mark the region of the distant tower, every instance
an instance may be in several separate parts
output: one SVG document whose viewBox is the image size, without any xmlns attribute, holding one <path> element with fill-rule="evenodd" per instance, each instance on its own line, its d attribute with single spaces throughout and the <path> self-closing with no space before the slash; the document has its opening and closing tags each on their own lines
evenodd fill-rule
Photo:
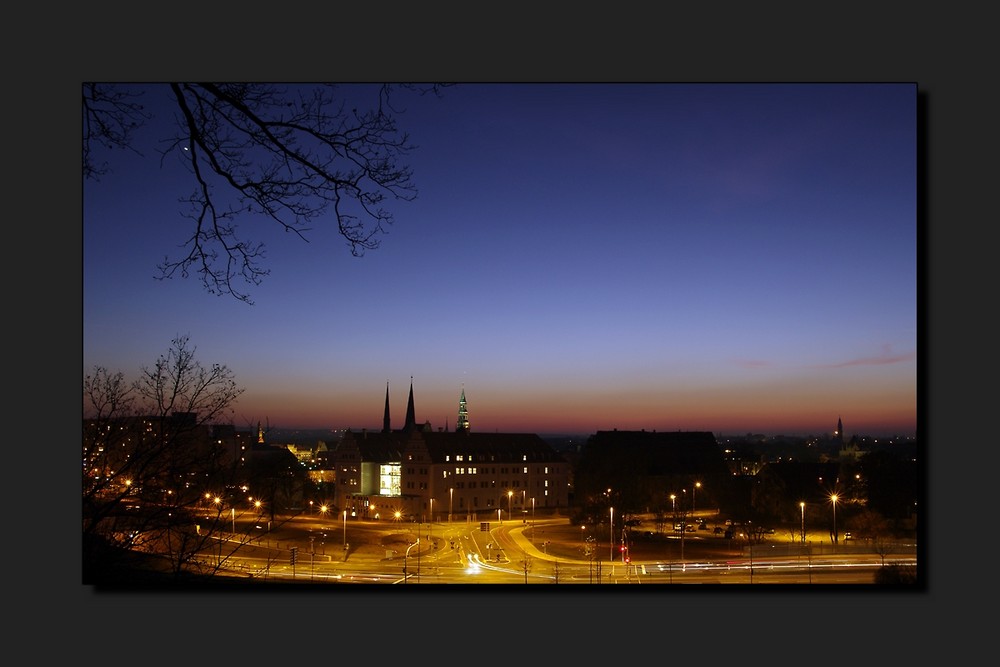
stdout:
<svg viewBox="0 0 1000 667">
<path fill-rule="evenodd" d="M 411 381 L 406 415 L 406 419 L 404 427 L 404 430 L 409 432 L 416 428 L 415 414 L 412 375 L 411 377 Z"/>
<path fill-rule="evenodd" d="M 840 417 L 838 417 L 838 422 L 836 431 L 834 435 L 834 439 L 838 442 L 843 443 L 843 428 L 842 421 Z"/>
<path fill-rule="evenodd" d="M 264 437 L 264 432 L 259 421 L 258 422 L 258 434 L 257 441 L 259 444 L 263 444 L 265 442 Z"/>
<path fill-rule="evenodd" d="M 387 382 L 384 411 L 383 426 L 383 433 L 391 433 L 390 419 L 389 396 L 389 384 L 387 380 Z"/>
<path fill-rule="evenodd" d="M 456 428 L 456 432 L 469 432 L 469 423 L 466 398 L 464 392 L 464 385 L 462 388 L 459 406 L 458 418 Z"/>
</svg>

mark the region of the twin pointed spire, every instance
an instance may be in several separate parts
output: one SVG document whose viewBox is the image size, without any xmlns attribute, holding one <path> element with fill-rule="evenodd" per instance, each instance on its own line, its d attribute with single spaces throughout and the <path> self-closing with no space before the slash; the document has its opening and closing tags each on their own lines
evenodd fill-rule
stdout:
<svg viewBox="0 0 1000 667">
<path fill-rule="evenodd" d="M 389 384 L 387 379 L 386 395 L 385 400 L 384 414 L 383 421 L 383 433 L 387 433 L 391 432 L 390 412 L 389 403 Z"/>
<path fill-rule="evenodd" d="M 411 380 L 409 394 L 404 431 L 410 431 L 416 428 L 414 401 L 413 392 L 413 378 L 411 375 Z"/>
<path fill-rule="evenodd" d="M 416 428 L 415 412 L 413 390 L 413 379 L 411 375 L 411 380 L 409 394 L 404 431 L 409 431 Z M 389 399 L 389 384 L 387 380 L 382 433 L 391 433 L 391 428 Z"/>
</svg>

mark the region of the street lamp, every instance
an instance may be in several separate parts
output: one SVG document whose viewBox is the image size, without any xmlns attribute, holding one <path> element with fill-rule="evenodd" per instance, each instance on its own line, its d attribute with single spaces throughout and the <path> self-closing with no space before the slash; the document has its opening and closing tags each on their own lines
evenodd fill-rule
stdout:
<svg viewBox="0 0 1000 667">
<path fill-rule="evenodd" d="M 830 499 L 832 504 L 833 518 L 833 541 L 835 545 L 838 541 L 838 537 L 836 525 L 836 504 L 838 500 L 838 494 L 831 494 Z"/>
<path fill-rule="evenodd" d="M 451 522 L 453 509 L 453 488 L 449 488 L 449 512 L 448 519 L 449 523 Z"/>
<path fill-rule="evenodd" d="M 346 508 L 343 512 L 343 537 L 344 549 L 347 549 L 346 535 L 347 517 L 347 512 Z"/>
<path fill-rule="evenodd" d="M 805 502 L 800 502 L 801 518 L 801 530 L 800 535 L 801 541 L 804 545 L 805 541 L 804 516 Z"/>
<path fill-rule="evenodd" d="M 430 498 L 430 522 L 433 523 L 434 517 L 434 507 L 433 509 L 434 497 Z"/>
<path fill-rule="evenodd" d="M 692 494 L 692 515 L 696 514 L 695 513 L 695 500 L 696 502 L 695 494 L 696 490 L 701 487 L 701 482 L 696 482 L 693 487 Z"/>
<path fill-rule="evenodd" d="M 609 558 L 613 563 L 614 557 L 614 539 L 613 518 L 614 510 L 613 505 L 610 509 L 610 520 L 609 535 L 610 541 Z"/>
<path fill-rule="evenodd" d="M 511 519 L 512 517 L 512 513 L 511 508 L 513 492 L 509 490 L 507 493 L 508 499 L 508 518 Z"/>
<path fill-rule="evenodd" d="M 407 569 L 408 555 L 410 550 L 415 546 L 419 545 L 419 537 L 417 537 L 416 541 L 412 544 L 408 546 L 404 554 L 404 565 L 403 569 L 404 579 L 404 584 L 407 583 L 408 576 L 407 573 Z M 418 554 L 419 556 L 419 549 Z"/>
<path fill-rule="evenodd" d="M 675 494 L 670 494 L 670 498 L 672 505 L 672 512 L 674 516 L 675 518 L 676 516 L 676 507 L 675 502 L 676 498 Z"/>
</svg>

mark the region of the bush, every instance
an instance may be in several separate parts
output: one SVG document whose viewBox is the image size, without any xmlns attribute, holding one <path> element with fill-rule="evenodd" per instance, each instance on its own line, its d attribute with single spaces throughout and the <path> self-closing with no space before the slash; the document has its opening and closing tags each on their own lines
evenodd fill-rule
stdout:
<svg viewBox="0 0 1000 667">
<path fill-rule="evenodd" d="M 917 582 L 917 572 L 915 566 L 907 566 L 896 564 L 892 564 L 881 567 L 876 571 L 874 583 L 882 585 L 915 585 Z"/>
</svg>

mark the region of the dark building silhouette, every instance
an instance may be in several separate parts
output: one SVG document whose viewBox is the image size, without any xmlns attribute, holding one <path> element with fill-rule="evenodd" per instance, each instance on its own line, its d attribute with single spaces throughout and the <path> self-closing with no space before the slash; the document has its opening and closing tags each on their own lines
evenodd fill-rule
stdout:
<svg viewBox="0 0 1000 667">
<path fill-rule="evenodd" d="M 574 485 L 579 504 L 592 504 L 603 495 L 630 512 L 647 512 L 676 506 L 678 497 L 684 509 L 692 507 L 695 500 L 694 484 L 700 483 L 706 498 L 718 499 L 723 490 L 729 486 L 730 469 L 712 432 L 668 431 L 599 431 L 589 438 L 581 453 L 574 476 Z M 674 501 L 670 501 L 670 494 L 676 495 Z"/>
</svg>

